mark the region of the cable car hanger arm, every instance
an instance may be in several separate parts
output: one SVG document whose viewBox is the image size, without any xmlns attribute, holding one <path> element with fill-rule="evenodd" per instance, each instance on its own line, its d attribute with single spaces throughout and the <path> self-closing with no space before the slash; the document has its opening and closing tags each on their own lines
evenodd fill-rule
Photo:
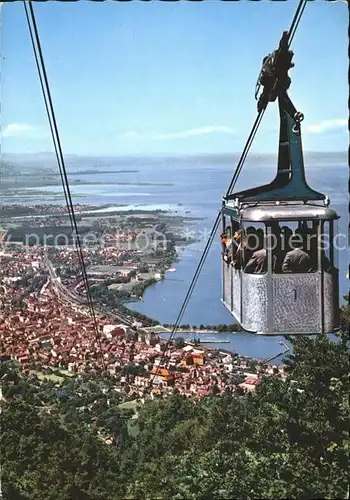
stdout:
<svg viewBox="0 0 350 500">
<path fill-rule="evenodd" d="M 256 86 L 255 99 L 257 97 L 261 87 L 263 87 L 263 90 L 259 98 L 257 107 L 259 112 L 262 109 L 266 109 L 269 102 L 274 102 L 281 92 L 285 91 L 289 88 L 291 81 L 287 71 L 295 65 L 292 62 L 293 52 L 289 50 L 288 43 L 288 32 L 284 31 L 279 44 L 279 48 L 266 56 L 263 60 L 263 63 Z"/>
<path fill-rule="evenodd" d="M 318 192 L 309 187 L 306 181 L 301 138 L 301 123 L 304 118 L 303 114 L 297 111 L 287 92 L 292 82 L 287 72 L 294 66 L 292 59 L 294 54 L 289 48 L 289 33 L 284 31 L 278 49 L 264 58 L 257 84 L 256 98 L 262 86 L 263 90 L 258 100 L 257 108 L 259 113 L 267 107 L 268 103 L 278 100 L 280 119 L 279 147 L 277 175 L 273 181 L 268 184 L 225 196 L 225 200 L 236 199 L 238 203 L 252 203 L 267 201 L 300 201 L 305 203 L 309 201 L 322 201 L 326 202 L 327 198 L 324 194 Z"/>
<path fill-rule="evenodd" d="M 307 0 L 300 0 L 288 32 L 284 32 L 280 41 L 278 49 L 268 56 L 264 58 L 262 69 L 259 76 L 256 88 L 255 97 L 258 95 L 261 84 L 262 73 L 270 58 L 270 56 L 277 56 L 277 66 L 280 72 L 282 71 L 283 65 L 283 57 L 281 64 L 281 59 L 277 54 L 282 52 L 287 53 L 292 57 L 293 53 L 289 52 L 289 48 L 291 44 L 303 13 L 306 6 Z M 230 196 L 239 177 L 242 167 L 261 122 L 265 110 L 269 101 L 277 99 L 273 96 L 273 92 L 269 97 L 268 92 L 261 98 L 258 115 L 248 139 L 244 150 L 238 163 L 226 194 L 223 198 L 223 203 Z M 284 83 L 288 89 L 290 81 L 286 80 Z M 272 90 L 277 90 L 272 81 Z M 288 59 L 284 57 L 284 61 L 288 63 Z M 283 85 L 283 78 L 281 82 Z"/>
</svg>

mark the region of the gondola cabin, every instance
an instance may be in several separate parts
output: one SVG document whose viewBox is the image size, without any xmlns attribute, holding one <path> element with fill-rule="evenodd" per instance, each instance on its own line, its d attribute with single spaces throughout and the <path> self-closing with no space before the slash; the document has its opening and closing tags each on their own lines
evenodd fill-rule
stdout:
<svg viewBox="0 0 350 500">
<path fill-rule="evenodd" d="M 246 331 L 262 334 L 310 334 L 335 332 L 339 325 L 338 272 L 335 252 L 333 246 L 333 237 L 336 227 L 337 213 L 330 208 L 310 205 L 280 205 L 248 206 L 239 209 L 232 200 L 226 204 L 223 215 L 223 227 L 225 231 L 232 229 L 232 237 L 223 252 L 222 267 L 222 287 L 223 303 Z M 288 266 L 287 256 L 293 252 L 293 245 L 299 254 L 304 250 L 308 255 L 306 266 L 296 260 L 293 265 Z M 260 254 L 260 258 L 254 259 L 254 254 Z M 295 239 L 295 234 L 301 237 Z"/>
<path fill-rule="evenodd" d="M 334 245 L 335 226 L 338 216 L 329 206 L 329 200 L 327 196 L 312 189 L 307 183 L 305 176 L 301 137 L 301 122 L 304 116 L 296 110 L 287 93 L 290 82 L 288 74 L 293 54 L 288 47 L 288 33 L 284 32 L 278 50 L 266 57 L 257 85 L 264 87 L 258 102 L 258 111 L 264 110 L 269 102 L 278 99 L 280 122 L 277 174 L 274 180 L 268 184 L 233 193 L 230 187 L 223 200 L 221 241 L 222 245 L 222 289 L 223 303 L 245 330 L 261 334 L 305 334 L 332 333 L 339 328 L 339 293 L 337 261 Z"/>
</svg>

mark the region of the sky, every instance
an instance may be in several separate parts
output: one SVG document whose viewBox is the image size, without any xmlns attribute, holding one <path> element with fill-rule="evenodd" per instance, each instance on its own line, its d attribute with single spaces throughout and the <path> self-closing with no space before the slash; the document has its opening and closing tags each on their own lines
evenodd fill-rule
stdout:
<svg viewBox="0 0 350 500">
<path fill-rule="evenodd" d="M 92 155 L 178 155 L 240 152 L 243 148 L 257 113 L 254 92 L 263 57 L 276 48 L 283 30 L 288 30 L 297 5 L 295 0 L 286 2 L 264 0 L 257 2 L 244 0 L 237 2 L 204 1 L 200 2 L 59 2 L 33 2 L 63 150 L 67 154 Z M 348 11 L 345 1 L 332 2 L 317 0 L 308 3 L 292 44 L 295 67 L 290 72 L 292 83 L 289 93 L 297 109 L 305 115 L 303 126 L 303 146 L 305 151 L 346 151 L 348 146 Z M 2 4 L 1 59 L 1 146 L 4 153 L 30 153 L 52 151 L 53 147 L 31 45 L 22 2 Z M 276 103 L 270 103 L 252 148 L 255 153 L 273 153 L 277 151 L 278 112 Z"/>
</svg>

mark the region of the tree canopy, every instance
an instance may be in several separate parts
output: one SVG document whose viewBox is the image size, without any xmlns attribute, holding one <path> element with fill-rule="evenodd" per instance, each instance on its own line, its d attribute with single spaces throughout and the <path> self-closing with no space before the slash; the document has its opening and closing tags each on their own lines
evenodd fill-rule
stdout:
<svg viewBox="0 0 350 500">
<path fill-rule="evenodd" d="M 4 499 L 13 500 L 61 500 L 176 499 L 186 499 L 325 498 L 348 498 L 349 410 L 349 343 L 347 334 L 340 334 L 335 342 L 323 335 L 315 338 L 297 337 L 289 339 L 293 346 L 293 355 L 287 358 L 287 380 L 275 375 L 265 377 L 258 386 L 255 394 L 247 396 L 211 395 L 196 401 L 179 395 L 147 402 L 138 408 L 138 418 L 129 419 L 131 412 L 122 410 L 123 397 L 113 389 L 113 380 L 106 376 L 95 377 L 85 376 L 65 380 L 59 387 L 49 380 L 41 381 L 34 375 L 20 373 L 17 363 L 4 361 L 0 367 L 3 389 L 1 424 L 2 483 Z"/>
</svg>

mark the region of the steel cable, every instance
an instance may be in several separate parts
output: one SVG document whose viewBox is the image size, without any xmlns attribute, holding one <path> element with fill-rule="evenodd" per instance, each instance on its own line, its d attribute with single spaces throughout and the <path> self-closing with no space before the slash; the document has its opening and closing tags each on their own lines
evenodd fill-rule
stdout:
<svg viewBox="0 0 350 500">
<path fill-rule="evenodd" d="M 92 317 L 95 336 L 100 353 L 103 368 L 105 371 L 105 363 L 103 355 L 99 329 L 90 290 L 82 248 L 71 195 L 68 178 L 63 155 L 62 150 L 50 89 L 37 26 L 34 9 L 31 0 L 23 0 L 26 18 L 31 39 L 42 91 L 54 146 L 67 206 L 69 216 L 73 231 L 77 240 L 75 241 L 80 265 L 86 290 L 86 296 L 91 316 Z"/>
</svg>

